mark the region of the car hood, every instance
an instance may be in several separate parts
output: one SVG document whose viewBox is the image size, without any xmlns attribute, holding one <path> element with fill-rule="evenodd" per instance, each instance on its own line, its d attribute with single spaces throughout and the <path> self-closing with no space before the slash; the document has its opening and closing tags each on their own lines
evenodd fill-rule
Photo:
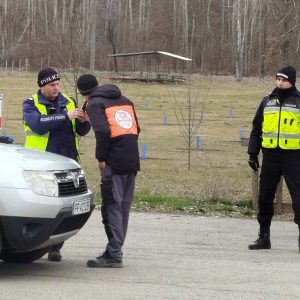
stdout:
<svg viewBox="0 0 300 300">
<path fill-rule="evenodd" d="M 18 168 L 24 170 L 66 170 L 71 169 L 80 168 L 80 165 L 75 161 L 66 157 L 48 152 L 30 149 L 25 148 L 22 146 L 10 144 L 0 144 L 0 164 L 2 171 L 8 168 L 13 169 Z"/>
<path fill-rule="evenodd" d="M 22 146 L 15 145 L 11 144 L 0 144 L 0 188 L 18 188 L 16 189 L 24 188 L 28 188 L 28 185 L 25 180 L 22 174 L 24 170 L 43 171 L 62 171 L 66 170 L 77 169 L 81 166 L 75 161 L 66 157 L 48 152 L 30 149 L 27 149 Z"/>
</svg>

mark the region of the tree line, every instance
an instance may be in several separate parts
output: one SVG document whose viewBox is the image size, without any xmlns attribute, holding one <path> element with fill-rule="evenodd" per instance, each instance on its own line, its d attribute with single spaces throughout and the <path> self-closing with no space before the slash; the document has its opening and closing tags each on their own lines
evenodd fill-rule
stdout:
<svg viewBox="0 0 300 300">
<path fill-rule="evenodd" d="M 206 74 L 235 74 L 239 81 L 245 76 L 263 76 L 271 74 L 284 65 L 290 64 L 299 69 L 300 21 L 300 0 L 294 0 L 47 0 L 0 0 L 0 65 L 11 61 L 26 60 L 31 70 L 36 70 L 45 65 L 76 68 L 83 67 L 92 70 L 110 70 L 114 67 L 108 54 L 154 50 L 165 51 L 192 58 L 192 72 Z"/>
</svg>

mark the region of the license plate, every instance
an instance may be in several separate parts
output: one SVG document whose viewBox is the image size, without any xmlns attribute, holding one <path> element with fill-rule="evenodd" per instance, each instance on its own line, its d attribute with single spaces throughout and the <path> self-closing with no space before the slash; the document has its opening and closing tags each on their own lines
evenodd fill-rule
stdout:
<svg viewBox="0 0 300 300">
<path fill-rule="evenodd" d="M 84 201 L 72 202 L 72 214 L 75 215 L 82 214 L 90 211 L 90 200 L 86 200 Z"/>
</svg>

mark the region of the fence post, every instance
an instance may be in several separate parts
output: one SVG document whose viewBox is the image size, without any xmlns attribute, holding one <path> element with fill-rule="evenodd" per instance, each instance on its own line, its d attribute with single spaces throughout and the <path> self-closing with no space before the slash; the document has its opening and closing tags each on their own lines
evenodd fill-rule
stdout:
<svg viewBox="0 0 300 300">
<path fill-rule="evenodd" d="M 239 132 L 240 134 L 240 140 L 241 142 L 244 137 L 244 129 L 242 128 L 241 127 Z"/>
<path fill-rule="evenodd" d="M 147 110 L 148 110 L 148 101 L 146 99 L 144 102 L 144 109 Z"/>
<path fill-rule="evenodd" d="M 142 160 L 146 160 L 147 156 L 147 144 L 142 144 L 142 154 L 141 158 Z"/>
<path fill-rule="evenodd" d="M 163 119 L 163 123 L 164 125 L 168 125 L 168 121 L 169 122 L 167 114 L 164 114 Z"/>
<path fill-rule="evenodd" d="M 196 150 L 200 150 L 201 146 L 201 140 L 200 135 L 196 135 L 195 139 L 196 149 Z"/>
</svg>

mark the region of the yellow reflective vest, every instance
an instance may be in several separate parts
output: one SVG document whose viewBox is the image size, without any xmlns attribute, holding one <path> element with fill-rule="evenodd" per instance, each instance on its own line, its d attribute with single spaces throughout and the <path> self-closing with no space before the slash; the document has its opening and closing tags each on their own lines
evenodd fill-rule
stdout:
<svg viewBox="0 0 300 300">
<path fill-rule="evenodd" d="M 49 132 L 42 135 L 39 134 L 31 130 L 31 129 L 24 121 L 24 129 L 26 136 L 25 143 L 24 147 L 40 150 L 44 150 L 44 152 L 47 148 L 49 137 Z M 38 95 L 34 94 L 32 97 L 35 105 L 39 112 L 43 115 L 47 115 L 47 110 L 45 105 L 38 102 Z M 61 94 L 68 100 L 68 104 L 66 106 L 67 111 L 69 111 L 75 108 L 75 104 L 73 100 L 67 95 L 63 93 Z M 76 122 L 74 118 L 71 122 L 72 122 L 72 126 L 75 138 L 76 150 L 77 148 L 78 154 L 79 152 L 79 143 L 78 138 L 76 132 Z M 78 160 L 79 162 L 79 158 L 78 156 Z"/>
<path fill-rule="evenodd" d="M 279 146 L 281 149 L 294 150 L 300 149 L 300 109 L 299 104 L 296 103 L 299 101 L 284 101 L 281 105 L 279 100 L 275 98 L 276 99 L 269 99 L 267 102 L 263 112 L 262 137 L 262 147 L 267 148 L 275 148 Z"/>
</svg>

